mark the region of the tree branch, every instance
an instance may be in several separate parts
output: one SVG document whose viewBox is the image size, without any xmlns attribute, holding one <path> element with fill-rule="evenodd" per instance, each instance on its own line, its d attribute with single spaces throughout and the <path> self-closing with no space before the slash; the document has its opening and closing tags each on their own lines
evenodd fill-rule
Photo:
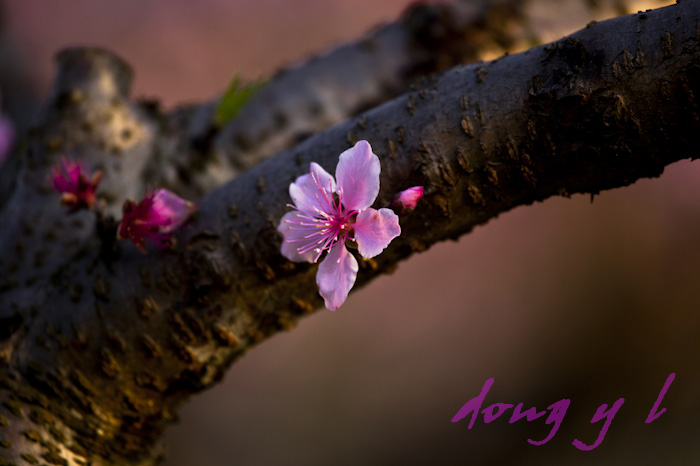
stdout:
<svg viewBox="0 0 700 466">
<path fill-rule="evenodd" d="M 415 5 L 407 10 L 398 21 L 379 28 L 361 40 L 342 46 L 299 65 L 286 68 L 273 76 L 267 86 L 244 107 L 238 116 L 221 128 L 215 124 L 214 115 L 218 101 L 176 109 L 169 117 L 170 130 L 175 138 L 162 153 L 164 157 L 153 157 L 148 170 L 151 180 L 190 197 L 199 197 L 245 170 L 316 133 L 405 92 L 430 73 L 442 72 L 456 65 L 470 63 L 522 50 L 541 43 L 541 37 L 557 38 L 580 26 L 566 21 L 551 23 L 542 10 L 548 8 L 546 0 L 464 0 L 449 4 Z M 597 19 L 634 10 L 636 0 L 599 0 L 592 2 L 577 0 L 560 0 L 556 6 L 560 18 L 578 18 L 582 10 Z"/>
<path fill-rule="evenodd" d="M 697 155 L 699 117 L 695 94 L 700 91 L 698 28 L 700 12 L 697 2 L 685 2 L 670 7 L 599 23 L 555 43 L 483 64 L 460 67 L 423 83 L 421 87 L 310 138 L 273 158 L 259 164 L 200 200 L 200 215 L 181 229 L 175 250 L 142 254 L 129 244 L 114 245 L 109 234 L 97 235 L 88 214 L 67 220 L 55 197 L 41 188 L 49 166 L 57 160 L 59 148 L 71 155 L 85 154 L 106 166 L 106 191 L 116 191 L 106 205 L 116 215 L 121 198 L 139 195 L 143 187 L 132 184 L 161 134 L 155 117 L 126 100 L 124 80 L 128 73 L 119 62 L 99 51 L 69 51 L 40 132 L 32 137 L 18 185 L 2 213 L 3 283 L 0 345 L 0 437 L 11 446 L 2 450 L 7 462 L 20 463 L 27 454 L 54 464 L 152 464 L 158 455 L 155 442 L 183 400 L 220 379 L 225 369 L 246 350 L 320 306 L 314 279 L 317 266 L 287 262 L 280 254 L 276 227 L 289 202 L 288 185 L 314 161 L 332 173 L 338 154 L 356 139 L 368 139 L 382 160 L 381 191 L 376 205 L 385 204 L 393 194 L 413 184 L 426 186 L 426 196 L 416 211 L 402 222 L 402 233 L 380 257 L 362 262 L 357 287 L 394 268 L 399 261 L 442 240 L 453 239 L 509 209 L 553 196 L 625 186 L 642 177 L 658 176 L 670 162 Z M 43 237 L 61 226 L 66 229 L 51 250 L 38 254 L 50 239 Z M 128 144 L 129 150 L 116 154 L 119 144 Z"/>
<path fill-rule="evenodd" d="M 180 140 L 176 145 L 182 150 L 168 151 L 169 160 L 153 159 L 152 168 L 156 182 L 196 198 L 254 165 L 316 133 L 406 91 L 417 78 L 426 74 L 442 71 L 460 63 L 477 61 L 484 52 L 498 48 L 505 51 L 522 40 L 527 27 L 509 28 L 502 27 L 525 21 L 522 10 L 526 0 L 480 1 L 430 5 L 418 4 L 408 9 L 398 21 L 382 26 L 361 40 L 344 45 L 297 66 L 292 66 L 277 73 L 264 88 L 247 103 L 238 116 L 221 128 L 216 125 L 214 117 L 217 101 L 176 110 L 171 116 L 171 123 Z"/>
</svg>

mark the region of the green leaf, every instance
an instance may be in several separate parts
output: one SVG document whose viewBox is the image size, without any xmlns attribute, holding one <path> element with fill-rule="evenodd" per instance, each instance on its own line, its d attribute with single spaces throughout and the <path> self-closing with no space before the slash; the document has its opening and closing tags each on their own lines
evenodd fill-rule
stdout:
<svg viewBox="0 0 700 466">
<path fill-rule="evenodd" d="M 216 110 L 215 119 L 215 123 L 219 126 L 223 126 L 237 115 L 250 98 L 263 88 L 266 83 L 262 78 L 245 85 L 241 84 L 241 77 L 237 73 L 232 80 L 228 88 L 222 97 Z"/>
</svg>

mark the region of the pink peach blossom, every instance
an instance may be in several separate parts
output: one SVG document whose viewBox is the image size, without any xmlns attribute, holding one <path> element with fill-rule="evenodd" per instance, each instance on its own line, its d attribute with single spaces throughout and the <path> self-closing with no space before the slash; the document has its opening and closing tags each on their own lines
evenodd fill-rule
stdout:
<svg viewBox="0 0 700 466">
<path fill-rule="evenodd" d="M 184 223 L 198 208 L 197 204 L 182 199 L 173 193 L 165 189 L 147 190 L 145 197 L 138 203 L 128 200 L 123 205 L 123 217 L 118 234 L 120 238 L 130 239 L 142 252 L 146 252 L 146 242 L 158 248 L 168 248 L 172 243 L 171 233 Z"/>
<path fill-rule="evenodd" d="M 359 263 L 346 247 L 346 240 L 356 241 L 360 255 L 365 258 L 371 258 L 382 252 L 401 231 L 397 215 L 389 209 L 384 208 L 377 210 L 370 207 L 378 195 L 379 187 L 380 162 L 367 141 L 360 141 L 352 148 L 347 150 L 340 155 L 335 179 L 315 162 L 310 164 L 310 173 L 298 177 L 288 190 L 295 205 L 289 205 L 295 210 L 284 214 L 277 229 L 284 237 L 280 253 L 290 260 L 298 262 L 317 262 L 324 251 L 328 251 L 325 259 L 319 266 L 316 279 L 320 294 L 324 299 L 327 308 L 334 311 L 344 302 L 356 279 Z"/>
<path fill-rule="evenodd" d="M 49 178 L 56 190 L 62 193 L 61 200 L 62 204 L 70 207 L 71 213 L 82 208 L 93 208 L 96 203 L 96 189 L 102 178 L 102 171 L 95 172 L 92 176 L 83 162 L 78 162 L 63 157 L 60 163 L 52 167 L 51 174 Z"/>
<path fill-rule="evenodd" d="M 424 190 L 423 186 L 416 186 L 407 189 L 395 195 L 391 202 L 390 207 L 400 215 L 406 215 L 414 210 L 418 202 L 423 196 Z"/>
</svg>

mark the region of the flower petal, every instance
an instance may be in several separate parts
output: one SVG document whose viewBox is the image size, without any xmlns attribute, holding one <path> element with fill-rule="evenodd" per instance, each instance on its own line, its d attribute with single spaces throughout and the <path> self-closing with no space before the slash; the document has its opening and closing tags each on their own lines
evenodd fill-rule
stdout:
<svg viewBox="0 0 700 466">
<path fill-rule="evenodd" d="M 424 190 L 423 186 L 416 186 L 407 189 L 395 195 L 390 204 L 390 207 L 399 214 L 406 215 L 414 210 L 418 202 L 424 196 Z"/>
<path fill-rule="evenodd" d="M 303 229 L 295 228 L 299 221 L 298 215 L 298 211 L 292 211 L 285 214 L 281 219 L 278 230 L 283 236 L 283 240 L 281 248 L 282 255 L 288 259 L 295 262 L 313 262 L 316 254 L 313 250 L 300 254 L 297 249 L 309 243 L 309 239 L 305 238 L 308 234 L 308 229 Z"/>
<path fill-rule="evenodd" d="M 289 190 L 290 196 L 297 208 L 311 214 L 315 213 L 315 209 L 325 212 L 329 212 L 331 208 L 328 201 L 332 201 L 336 186 L 334 178 L 319 165 L 314 162 L 310 163 L 310 173 L 298 177 L 294 183 L 290 184 Z"/>
<path fill-rule="evenodd" d="M 350 290 L 355 282 L 358 270 L 358 265 L 357 261 L 352 254 L 348 252 L 343 242 L 339 242 L 333 247 L 319 266 L 316 279 L 320 294 L 324 299 L 327 309 L 334 311 L 343 304 L 347 297 Z"/>
<path fill-rule="evenodd" d="M 342 190 L 342 203 L 346 212 L 355 210 L 360 211 L 365 209 L 373 203 L 379 193 L 379 176 L 381 169 L 379 158 L 373 153 L 370 144 L 363 140 L 357 142 L 353 148 L 347 150 L 340 155 L 336 171 L 337 184 Z"/>
<path fill-rule="evenodd" d="M 166 189 L 158 189 L 153 196 L 152 211 L 161 218 L 172 220 L 160 228 L 161 233 L 170 233 L 184 223 L 192 214 L 198 210 L 197 204 L 183 199 Z"/>
<path fill-rule="evenodd" d="M 358 245 L 359 253 L 365 258 L 370 258 L 376 256 L 384 250 L 394 238 L 400 235 L 401 231 L 398 216 L 391 209 L 384 208 L 377 210 L 370 208 L 359 213 L 353 226 L 354 230 L 354 238 Z"/>
<path fill-rule="evenodd" d="M 79 181 L 81 172 L 87 172 L 82 163 L 77 163 L 73 160 L 63 157 L 59 163 L 53 166 L 51 171 L 52 181 L 56 190 L 62 193 L 69 193 L 77 195 L 79 190 Z"/>
<path fill-rule="evenodd" d="M 118 237 L 124 239 L 130 239 L 142 252 L 146 252 L 145 246 L 147 242 L 152 245 L 159 248 L 166 248 L 172 245 L 171 235 L 173 231 L 184 223 L 198 208 L 197 204 L 182 199 L 173 193 L 165 189 L 151 190 L 147 189 L 144 199 L 137 203 L 130 200 L 125 201 L 123 208 L 123 217 L 119 230 Z"/>
</svg>

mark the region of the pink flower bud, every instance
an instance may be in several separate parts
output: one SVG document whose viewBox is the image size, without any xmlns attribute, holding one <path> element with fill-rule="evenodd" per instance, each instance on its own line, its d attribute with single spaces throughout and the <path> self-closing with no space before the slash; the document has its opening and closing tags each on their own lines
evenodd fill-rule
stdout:
<svg viewBox="0 0 700 466">
<path fill-rule="evenodd" d="M 197 204 L 182 199 L 173 193 L 165 189 L 159 189 L 146 192 L 144 199 L 137 203 L 128 199 L 123 205 L 123 219 L 120 226 L 118 236 L 124 239 L 130 239 L 145 254 L 146 239 L 152 245 L 158 248 L 167 248 L 172 244 L 171 233 L 184 223 L 198 208 Z"/>
<path fill-rule="evenodd" d="M 61 200 L 62 204 L 70 207 L 70 211 L 74 212 L 82 208 L 93 208 L 96 203 L 95 191 L 102 178 L 102 171 L 97 171 L 92 177 L 89 171 L 82 162 L 76 162 L 63 157 L 61 162 L 52 168 L 49 180 L 57 191 L 62 193 Z"/>
<path fill-rule="evenodd" d="M 414 210 L 418 202 L 423 196 L 424 189 L 423 186 L 415 186 L 407 189 L 395 195 L 391 202 L 390 207 L 400 215 L 406 215 Z"/>
</svg>

